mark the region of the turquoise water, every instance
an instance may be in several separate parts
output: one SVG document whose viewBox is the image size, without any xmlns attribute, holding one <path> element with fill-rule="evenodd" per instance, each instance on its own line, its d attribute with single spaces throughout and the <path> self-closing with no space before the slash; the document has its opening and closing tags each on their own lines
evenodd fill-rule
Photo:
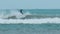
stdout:
<svg viewBox="0 0 60 34">
<path fill-rule="evenodd" d="M 60 9 L 27 9 L 29 10 L 26 9 L 22 12 L 26 13 L 24 12 L 30 12 L 32 14 L 60 14 Z"/>
<path fill-rule="evenodd" d="M 60 34 L 60 24 L 0 24 L 0 34 Z"/>
</svg>

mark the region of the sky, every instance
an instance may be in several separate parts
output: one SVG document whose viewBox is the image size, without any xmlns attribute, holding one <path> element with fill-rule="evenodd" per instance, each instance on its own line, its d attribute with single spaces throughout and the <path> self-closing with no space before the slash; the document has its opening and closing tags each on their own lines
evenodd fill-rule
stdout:
<svg viewBox="0 0 60 34">
<path fill-rule="evenodd" d="M 0 0 L 0 9 L 60 9 L 60 0 Z"/>
</svg>

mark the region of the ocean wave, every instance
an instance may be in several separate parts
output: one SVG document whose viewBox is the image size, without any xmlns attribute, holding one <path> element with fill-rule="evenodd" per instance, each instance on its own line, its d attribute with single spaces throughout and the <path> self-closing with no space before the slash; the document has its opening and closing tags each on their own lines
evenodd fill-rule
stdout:
<svg viewBox="0 0 60 34">
<path fill-rule="evenodd" d="M 18 10 L 7 10 L 6 11 L 4 10 L 4 11 L 0 11 L 0 22 L 1 24 L 19 24 L 19 23 L 23 23 L 24 24 L 60 23 L 60 14 L 57 14 L 56 12 L 54 14 L 51 14 L 52 13 L 52 11 L 51 12 L 49 12 L 49 14 L 45 14 L 44 10 L 42 13 L 39 10 L 38 13 L 36 13 L 37 11 L 35 12 L 35 11 L 32 12 L 32 11 L 27 11 L 25 12 L 23 11 L 23 14 L 20 13 Z M 46 13 L 48 12 L 48 11 Z M 59 11 L 58 12 L 59 13 Z M 34 12 L 35 12 L 35 13 Z M 39 14 L 38 14 L 39 13 Z M 44 13 L 44 14 L 43 14 Z"/>
<path fill-rule="evenodd" d="M 56 13 L 55 14 L 53 13 L 52 15 L 48 10 L 46 13 L 49 12 L 49 14 L 45 14 L 45 11 L 43 11 L 43 13 L 41 11 L 38 11 L 38 13 L 37 13 L 37 11 L 35 12 L 35 10 L 34 11 L 32 10 L 32 11 L 30 11 L 29 10 L 25 12 L 25 10 L 23 10 L 23 14 L 21 14 L 19 10 L 2 10 L 2 11 L 0 11 L 0 18 L 2 18 L 2 19 L 19 19 L 19 18 L 23 18 L 23 19 L 35 19 L 35 18 L 38 18 L 39 19 L 39 18 L 50 18 L 51 17 L 51 18 L 60 17 L 60 14 L 56 14 Z M 59 13 L 59 12 L 58 12 Z M 39 13 L 39 14 L 38 14 Z M 42 14 L 41 13 L 42 13 Z M 44 14 L 43 14 L 44 13 Z"/>
<path fill-rule="evenodd" d="M 37 24 L 48 23 L 60 23 L 60 18 L 56 18 L 58 17 L 54 18 L 47 18 L 35 19 L 0 19 L 0 24 L 21 24 L 19 23 L 28 24 Z"/>
</svg>

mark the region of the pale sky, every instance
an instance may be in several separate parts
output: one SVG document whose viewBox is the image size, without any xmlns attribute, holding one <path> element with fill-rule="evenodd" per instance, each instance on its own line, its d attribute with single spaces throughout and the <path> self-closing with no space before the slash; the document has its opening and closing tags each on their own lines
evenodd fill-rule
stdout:
<svg viewBox="0 0 60 34">
<path fill-rule="evenodd" d="M 26 9 L 60 9 L 60 0 L 0 0 L 0 9 L 23 9 L 21 8 Z"/>
</svg>

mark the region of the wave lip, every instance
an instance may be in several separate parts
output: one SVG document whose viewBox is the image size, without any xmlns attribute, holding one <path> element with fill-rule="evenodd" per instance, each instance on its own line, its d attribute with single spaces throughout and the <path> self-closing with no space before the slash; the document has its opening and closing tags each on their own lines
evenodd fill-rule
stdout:
<svg viewBox="0 0 60 34">
<path fill-rule="evenodd" d="M 60 18 L 43 18 L 39 19 L 0 19 L 0 24 L 17 24 L 21 23 L 26 24 L 37 24 L 48 23 L 60 23 Z"/>
</svg>

